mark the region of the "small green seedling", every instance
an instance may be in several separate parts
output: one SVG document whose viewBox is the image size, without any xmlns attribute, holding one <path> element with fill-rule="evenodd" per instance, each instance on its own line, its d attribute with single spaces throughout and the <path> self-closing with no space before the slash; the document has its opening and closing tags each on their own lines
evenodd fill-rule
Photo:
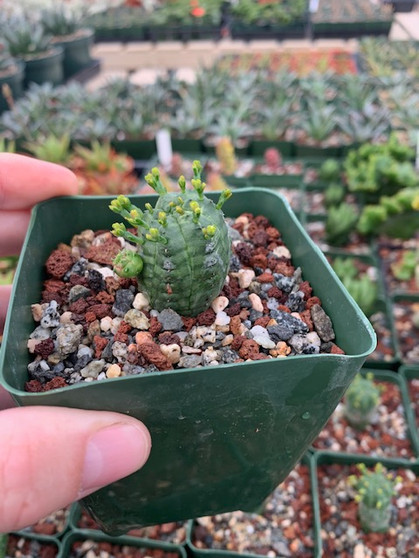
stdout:
<svg viewBox="0 0 419 558">
<path fill-rule="evenodd" d="M 359 476 L 355 475 L 351 475 L 348 480 L 350 485 L 354 487 L 356 491 L 355 499 L 358 503 L 358 514 L 362 529 L 366 532 L 386 532 L 389 528 L 391 517 L 391 509 L 392 499 L 396 492 L 396 485 L 402 481 L 401 477 L 388 473 L 381 463 L 377 463 L 373 469 L 368 469 L 365 464 L 361 463 L 356 466 L 362 475 Z"/>
<path fill-rule="evenodd" d="M 365 429 L 368 424 L 370 424 L 376 410 L 380 401 L 380 388 L 373 382 L 373 373 L 367 373 L 364 378 L 361 374 L 357 374 L 347 390 L 344 399 L 344 413 L 349 423 L 354 427 L 360 430 Z"/>
</svg>

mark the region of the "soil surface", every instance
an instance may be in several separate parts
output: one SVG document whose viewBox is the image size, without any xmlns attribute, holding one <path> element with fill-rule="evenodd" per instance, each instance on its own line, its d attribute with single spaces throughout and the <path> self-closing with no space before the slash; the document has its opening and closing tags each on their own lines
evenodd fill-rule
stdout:
<svg viewBox="0 0 419 558">
<path fill-rule="evenodd" d="M 414 452 L 409 438 L 400 391 L 397 385 L 391 382 L 374 382 L 381 388 L 380 403 L 371 424 L 363 430 L 357 430 L 349 424 L 345 417 L 344 403 L 341 402 L 316 440 L 313 445 L 316 449 L 350 453 L 359 453 L 379 457 L 415 459 Z"/>
<path fill-rule="evenodd" d="M 181 316 L 172 310 L 153 311 L 145 294 L 139 291 L 136 280 L 117 278 L 112 269 L 112 261 L 121 248 L 121 242 L 107 231 L 84 231 L 74 237 L 69 245 L 61 244 L 51 254 L 46 263 L 47 278 L 44 283 L 41 302 L 32 306 L 32 314 L 37 325 L 28 342 L 28 348 L 35 358 L 28 366 L 29 376 L 26 389 L 33 392 L 44 391 L 84 381 L 92 381 L 164 370 L 220 365 L 229 363 L 290 357 L 300 354 L 344 353 L 335 343 L 333 326 L 308 282 L 304 280 L 301 269 L 294 267 L 289 250 L 283 243 L 280 232 L 269 224 L 265 217 L 244 214 L 230 223 L 232 250 L 229 273 L 222 290 L 209 309 L 192 318 Z"/>
</svg>

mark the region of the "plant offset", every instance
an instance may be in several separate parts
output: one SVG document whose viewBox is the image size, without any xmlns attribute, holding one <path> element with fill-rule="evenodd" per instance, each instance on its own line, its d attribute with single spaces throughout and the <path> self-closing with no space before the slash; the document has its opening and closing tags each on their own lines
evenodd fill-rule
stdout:
<svg viewBox="0 0 419 558">
<path fill-rule="evenodd" d="M 201 165 L 198 160 L 193 162 L 194 177 L 191 182 L 193 189 L 186 190 L 186 181 L 182 175 L 179 179 L 180 193 L 169 193 L 161 182 L 158 169 L 154 168 L 146 177 L 146 181 L 160 196 L 154 209 L 148 204 L 144 212 L 132 204 L 127 197 L 120 196 L 110 204 L 111 210 L 123 216 L 131 226 L 138 228 L 138 236 L 132 235 L 123 224 L 117 223 L 113 225 L 113 233 L 139 245 L 140 253 L 127 248 L 115 258 L 115 270 L 121 277 L 137 277 L 140 285 L 154 308 L 160 311 L 170 308 L 185 316 L 195 316 L 209 307 L 211 302 L 220 292 L 227 275 L 230 259 L 230 241 L 227 228 L 221 208 L 224 202 L 232 193 L 228 190 L 223 191 L 216 205 L 204 195 L 205 184 L 201 179 Z"/>
</svg>

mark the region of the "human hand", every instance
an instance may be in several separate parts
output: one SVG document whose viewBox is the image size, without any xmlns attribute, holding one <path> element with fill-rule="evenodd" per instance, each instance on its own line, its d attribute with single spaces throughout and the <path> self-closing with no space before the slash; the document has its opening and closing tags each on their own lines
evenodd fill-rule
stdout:
<svg viewBox="0 0 419 558">
<path fill-rule="evenodd" d="M 141 468 L 150 454 L 151 444 L 149 432 L 142 423 L 130 417 L 117 413 L 46 407 L 9 408 L 13 403 L 6 392 L 0 390 L 0 425 L 0 471 L 1 487 L 0 510 L 0 533 L 22 528 L 90 493 Z M 60 166 L 13 154 L 0 154 L 0 255 L 8 255 L 18 252 L 26 231 L 32 205 L 44 199 L 60 195 L 69 195 L 77 193 L 77 180 L 71 171 Z M 5 314 L 11 289 L 0 285 L 0 329 Z"/>
</svg>

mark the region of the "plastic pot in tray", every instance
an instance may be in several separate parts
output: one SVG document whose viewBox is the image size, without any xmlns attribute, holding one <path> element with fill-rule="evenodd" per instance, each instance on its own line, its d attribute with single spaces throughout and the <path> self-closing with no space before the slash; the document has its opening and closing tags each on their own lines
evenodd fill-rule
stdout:
<svg viewBox="0 0 419 558">
<path fill-rule="evenodd" d="M 347 354 L 300 355 L 287 358 L 244 362 L 197 369 L 185 369 L 78 384 L 56 390 L 33 394 L 24 391 L 29 357 L 26 346 L 33 324 L 30 306 L 40 299 L 46 259 L 59 242 L 69 242 L 74 234 L 88 228 L 95 230 L 109 229 L 116 218 L 108 208 L 111 197 L 76 197 L 56 198 L 39 204 L 34 210 L 18 267 L 0 354 L 0 381 L 20 405 L 53 405 L 86 409 L 119 411 L 140 419 L 149 427 L 153 441 L 153 449 L 149 460 L 141 470 L 88 496 L 83 502 L 105 531 L 119 534 L 137 525 L 151 525 L 239 509 L 252 510 L 286 477 L 318 434 L 367 356 L 375 346 L 375 335 L 369 322 L 342 286 L 321 252 L 312 242 L 285 201 L 272 191 L 260 189 L 237 190 L 223 208 L 227 217 L 234 217 L 246 212 L 264 216 L 282 232 L 283 239 L 292 254 L 294 266 L 300 266 L 333 323 L 337 343 Z M 157 196 L 133 196 L 132 201 L 142 208 L 146 202 L 154 204 Z M 208 197 L 218 200 L 218 194 L 208 193 Z"/>
</svg>

